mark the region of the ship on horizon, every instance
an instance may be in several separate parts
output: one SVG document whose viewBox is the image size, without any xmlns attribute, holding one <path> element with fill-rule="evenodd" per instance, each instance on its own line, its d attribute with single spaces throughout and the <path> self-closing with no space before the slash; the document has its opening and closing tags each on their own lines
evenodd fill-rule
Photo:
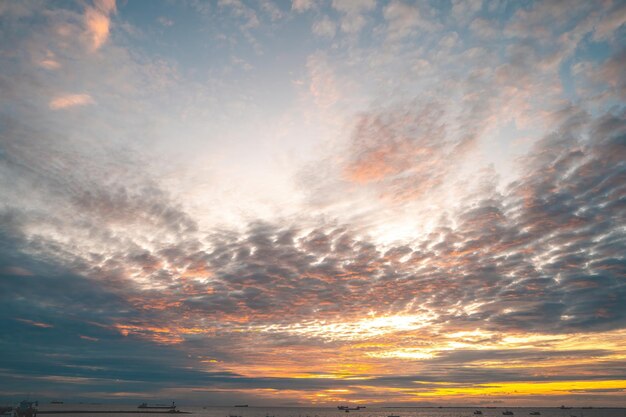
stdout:
<svg viewBox="0 0 626 417">
<path fill-rule="evenodd" d="M 338 410 L 342 410 L 347 412 L 352 411 L 357 411 L 361 409 L 366 408 L 365 406 L 358 406 L 354 407 L 344 406 L 337 406 Z"/>
</svg>

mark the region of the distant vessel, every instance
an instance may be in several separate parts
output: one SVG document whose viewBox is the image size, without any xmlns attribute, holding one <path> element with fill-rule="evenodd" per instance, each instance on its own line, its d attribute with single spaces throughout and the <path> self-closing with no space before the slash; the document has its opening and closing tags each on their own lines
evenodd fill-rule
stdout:
<svg viewBox="0 0 626 417">
<path fill-rule="evenodd" d="M 571 407 L 567 407 L 563 405 L 562 406 L 561 404 L 560 409 L 571 409 Z"/>
<path fill-rule="evenodd" d="M 64 404 L 64 402 L 62 401 L 52 401 L 49 403 L 54 404 Z"/>
<path fill-rule="evenodd" d="M 37 409 L 38 403 L 24 400 L 20 402 L 18 406 L 14 408 L 13 413 L 14 411 L 14 416 L 19 417 L 35 417 L 37 414 Z"/>
<path fill-rule="evenodd" d="M 154 406 L 149 405 L 145 402 L 138 406 L 138 408 L 145 409 L 160 409 L 175 410 L 176 408 L 175 402 L 172 402 L 171 406 L 165 405 L 152 405 Z"/>
<path fill-rule="evenodd" d="M 248 405 L 246 404 L 242 405 L 236 405 L 233 407 L 248 407 Z"/>
<path fill-rule="evenodd" d="M 483 414 L 481 410 L 475 410 L 473 414 L 477 415 L 481 415 Z"/>
<path fill-rule="evenodd" d="M 532 415 L 540 415 L 542 414 L 538 411 L 535 411 L 528 414 Z"/>
<path fill-rule="evenodd" d="M 502 413 L 504 415 L 513 415 L 515 414 L 511 411 L 507 410 Z"/>
<path fill-rule="evenodd" d="M 346 406 L 339 406 L 337 407 L 339 410 L 343 410 L 347 412 L 350 411 L 354 411 L 359 410 L 367 407 L 363 406 L 352 407 Z"/>
</svg>

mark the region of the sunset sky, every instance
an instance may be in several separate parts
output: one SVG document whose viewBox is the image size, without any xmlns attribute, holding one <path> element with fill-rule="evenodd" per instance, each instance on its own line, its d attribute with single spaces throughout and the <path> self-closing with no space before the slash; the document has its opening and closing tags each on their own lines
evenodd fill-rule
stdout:
<svg viewBox="0 0 626 417">
<path fill-rule="evenodd" d="M 25 398 L 133 402 L 139 399 L 207 404 L 316 405 L 559 405 L 626 406 L 626 2 L 618 0 L 579 1 L 237 0 L 200 1 L 78 0 L 0 0 L 0 402 Z"/>
</svg>

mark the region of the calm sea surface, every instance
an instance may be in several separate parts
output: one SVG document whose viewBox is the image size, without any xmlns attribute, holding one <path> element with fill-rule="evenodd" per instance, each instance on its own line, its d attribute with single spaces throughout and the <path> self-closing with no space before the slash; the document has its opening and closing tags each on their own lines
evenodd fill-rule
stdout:
<svg viewBox="0 0 626 417">
<path fill-rule="evenodd" d="M 367 408 L 359 411 L 343 412 L 330 408 L 248 407 L 244 408 L 226 407 L 209 407 L 187 406 L 180 404 L 178 408 L 182 411 L 192 412 L 192 415 L 214 417 L 228 417 L 232 416 L 243 417 L 386 417 L 390 416 L 409 417 L 476 417 L 473 413 L 477 408 Z M 81 417 L 94 415 L 99 416 L 135 416 L 139 417 L 154 416 L 166 416 L 171 414 L 156 414 L 150 413 L 128 414 L 107 413 L 101 414 L 91 414 L 90 411 L 116 410 L 133 411 L 139 411 L 136 404 L 132 405 L 95 405 L 73 404 L 40 404 L 39 411 L 46 411 L 84 410 L 86 413 L 76 414 L 50 414 L 50 416 L 68 416 Z M 583 409 L 575 408 L 563 410 L 554 408 L 511 408 L 515 416 L 528 416 L 531 411 L 540 411 L 542 417 L 626 417 L 626 409 Z M 481 408 L 484 417 L 501 417 L 505 408 Z"/>
</svg>

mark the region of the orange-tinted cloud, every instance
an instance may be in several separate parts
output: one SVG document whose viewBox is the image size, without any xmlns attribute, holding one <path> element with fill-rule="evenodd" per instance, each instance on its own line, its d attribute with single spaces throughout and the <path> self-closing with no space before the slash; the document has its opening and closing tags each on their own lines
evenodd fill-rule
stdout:
<svg viewBox="0 0 626 417">
<path fill-rule="evenodd" d="M 35 327 L 46 328 L 53 328 L 54 326 L 50 324 L 31 320 L 18 318 L 16 320 L 26 324 L 28 324 Z"/>
<path fill-rule="evenodd" d="M 89 6 L 85 9 L 84 20 L 85 29 L 89 40 L 91 49 L 94 51 L 100 48 L 107 40 L 109 35 L 111 22 L 110 19 L 110 15 L 116 13 L 116 7 L 115 0 L 95 0 L 93 7 Z"/>
</svg>

